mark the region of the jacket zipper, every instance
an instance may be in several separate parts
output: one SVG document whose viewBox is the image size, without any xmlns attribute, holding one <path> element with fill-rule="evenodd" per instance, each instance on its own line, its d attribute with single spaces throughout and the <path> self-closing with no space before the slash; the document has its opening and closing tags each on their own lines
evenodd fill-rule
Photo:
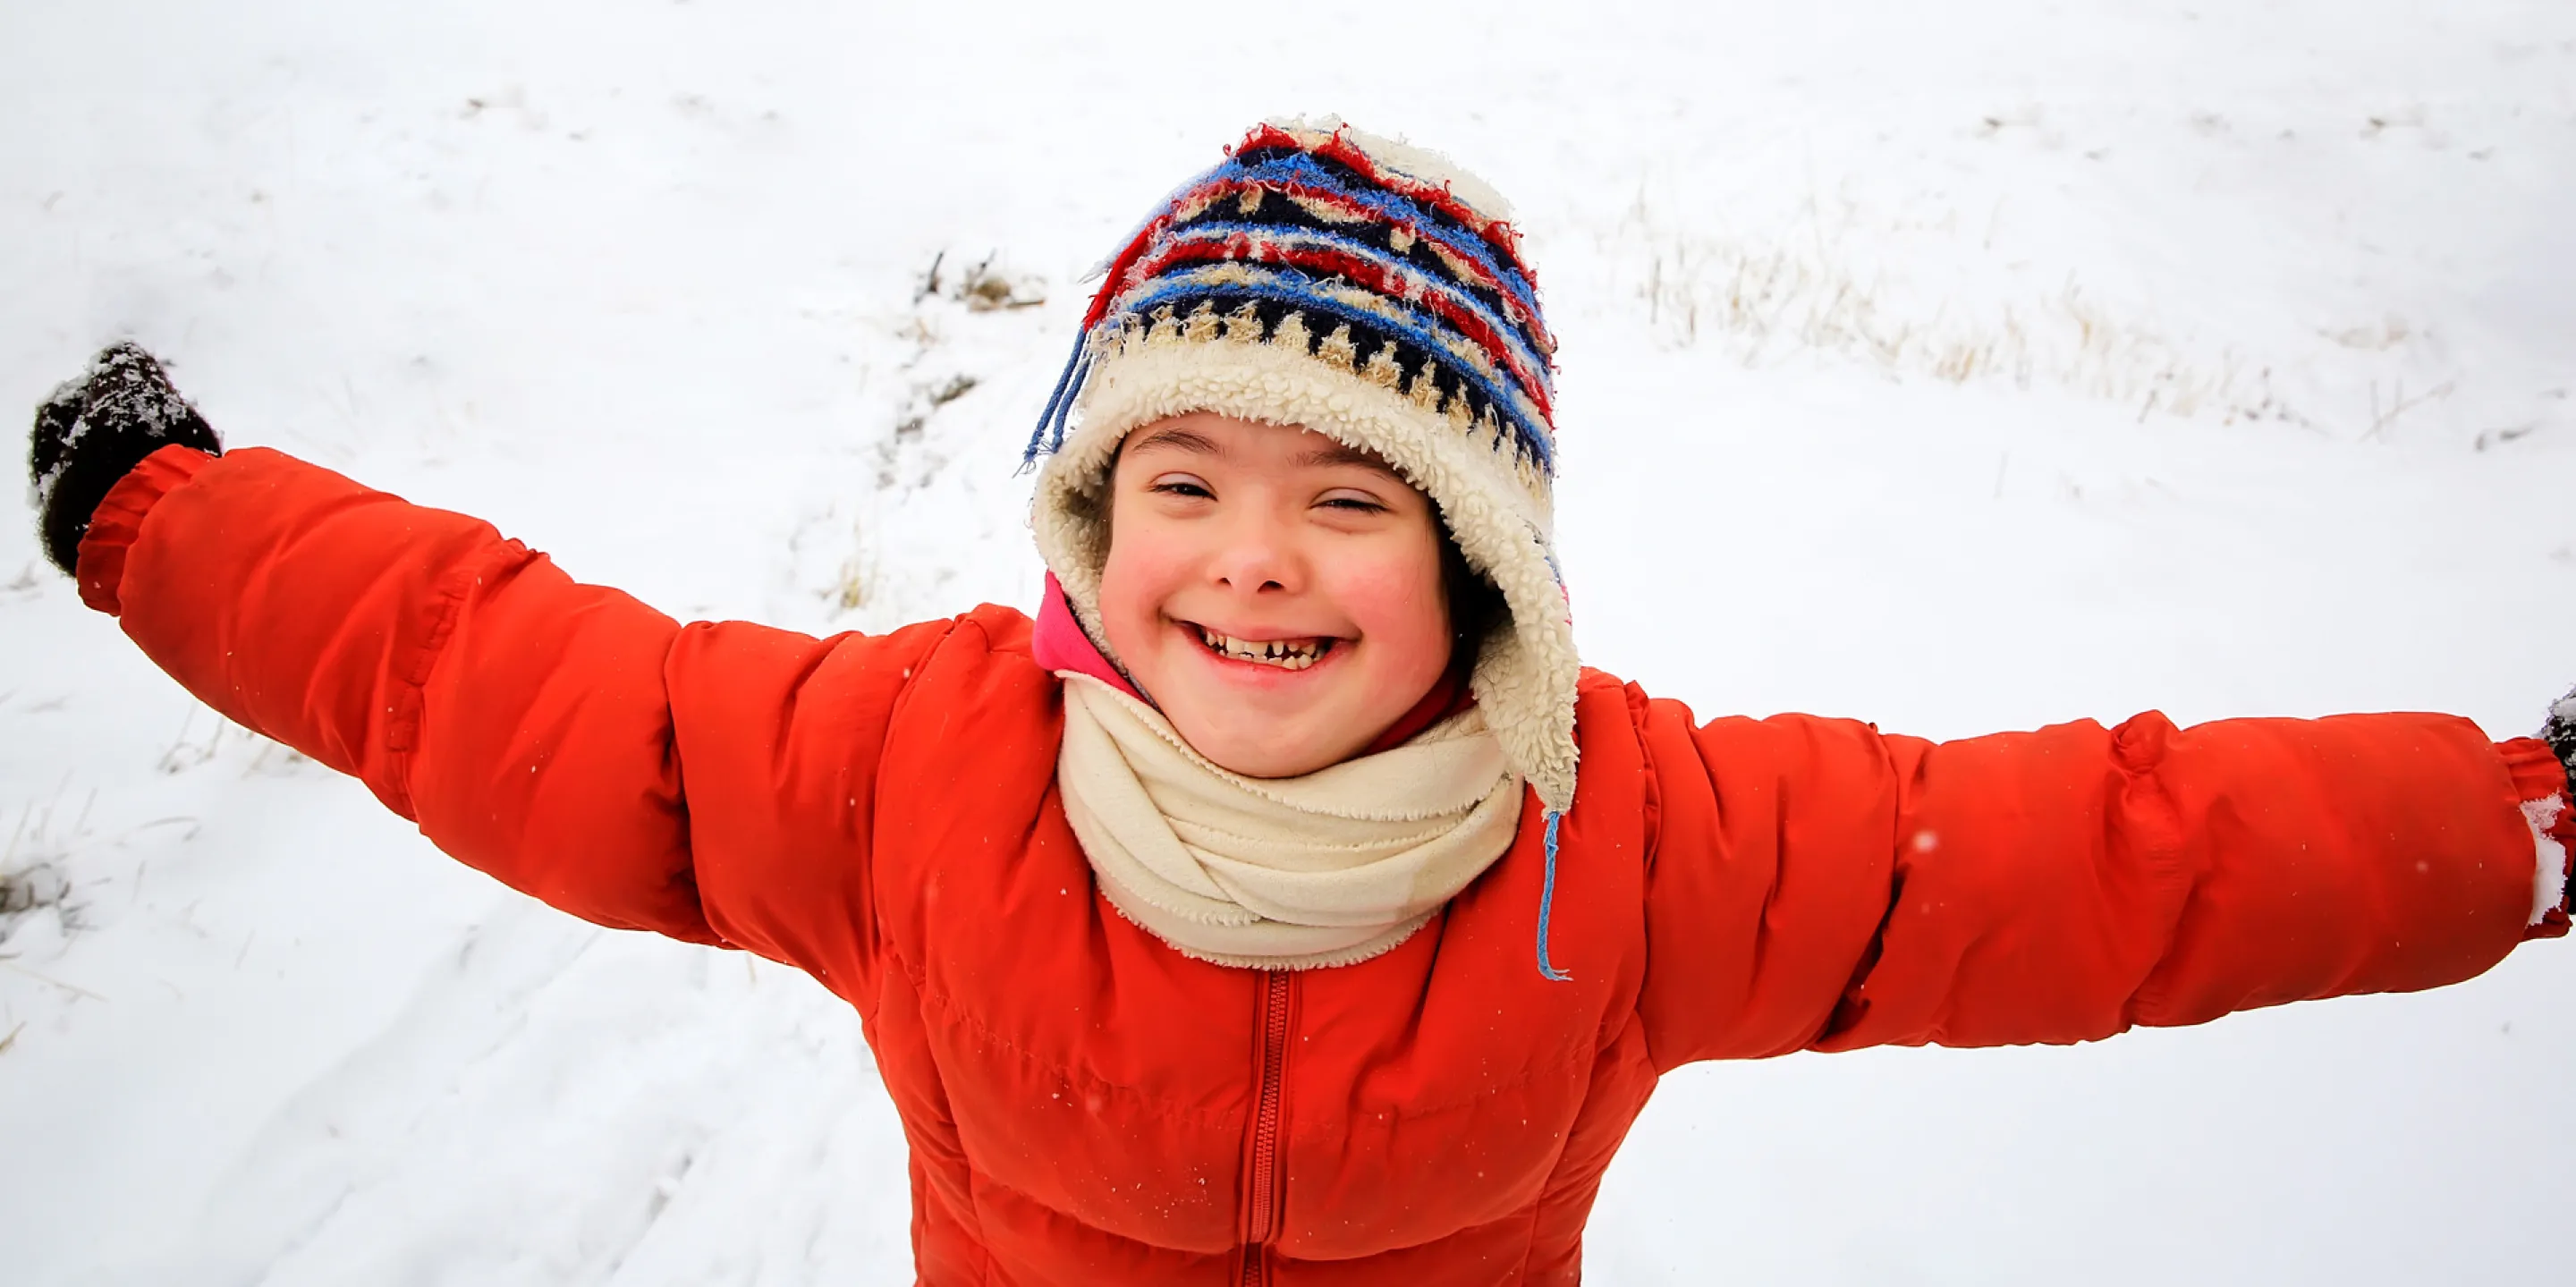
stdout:
<svg viewBox="0 0 2576 1287">
<path fill-rule="evenodd" d="M 1260 1080 L 1253 1119 L 1247 1173 L 1247 1230 L 1241 1282 L 1244 1287 L 1261 1287 L 1267 1280 L 1264 1246 L 1276 1232 L 1281 1191 L 1278 1160 L 1285 1060 L 1290 1027 L 1290 973 L 1286 971 L 1265 972 L 1261 1012 Z"/>
</svg>

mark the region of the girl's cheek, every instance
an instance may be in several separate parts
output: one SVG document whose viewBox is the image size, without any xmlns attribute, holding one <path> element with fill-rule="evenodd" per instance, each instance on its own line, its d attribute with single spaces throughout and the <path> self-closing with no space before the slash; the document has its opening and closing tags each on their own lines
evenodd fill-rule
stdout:
<svg viewBox="0 0 2576 1287">
<path fill-rule="evenodd" d="M 1376 559 L 1345 566 L 1338 577 L 1341 606 L 1364 635 L 1383 647 L 1382 655 L 1404 672 L 1423 670 L 1435 672 L 1447 664 L 1449 643 L 1437 557 Z"/>
<path fill-rule="evenodd" d="M 1150 631 L 1170 596 L 1185 580 L 1189 560 L 1167 533 L 1153 531 L 1151 523 L 1138 523 L 1121 527 L 1103 569 L 1099 603 L 1104 622 L 1132 626 L 1139 632 Z"/>
</svg>

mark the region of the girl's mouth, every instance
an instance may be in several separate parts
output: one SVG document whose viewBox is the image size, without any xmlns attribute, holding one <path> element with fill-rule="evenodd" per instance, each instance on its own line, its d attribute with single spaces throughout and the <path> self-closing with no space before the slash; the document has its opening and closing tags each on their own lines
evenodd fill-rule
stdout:
<svg viewBox="0 0 2576 1287">
<path fill-rule="evenodd" d="M 1291 670 L 1300 670 L 1310 667 L 1330 652 L 1339 640 L 1329 637 L 1263 640 L 1241 640 L 1193 624 L 1191 627 L 1205 647 L 1215 654 L 1229 659 Z"/>
</svg>

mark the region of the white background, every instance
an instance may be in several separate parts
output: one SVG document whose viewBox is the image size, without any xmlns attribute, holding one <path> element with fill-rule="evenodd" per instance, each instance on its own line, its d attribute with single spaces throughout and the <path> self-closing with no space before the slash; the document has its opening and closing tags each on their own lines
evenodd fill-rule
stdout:
<svg viewBox="0 0 2576 1287">
<path fill-rule="evenodd" d="M 0 407 L 30 407 L 108 338 L 142 338 L 234 443 L 275 445 L 424 502 L 469 511 L 672 613 L 864 630 L 1036 593 L 1016 452 L 1073 336 L 1087 265 L 1260 115 L 1329 111 L 1449 152 L 1515 197 L 1563 351 L 1561 537 L 1586 659 L 1713 713 L 1813 710 L 1941 737 L 2158 707 L 2179 718 L 2437 708 L 2519 736 L 2576 672 L 2576 11 L 2548 3 L 1584 5 L 860 6 L 817 0 L 414 4 L 0 0 Z M 910 1281 L 901 1138 L 847 1010 L 785 969 L 573 922 L 448 862 L 356 786 L 213 720 L 42 565 L 25 514 L 0 532 L 0 870 L 70 891 L 0 928 L 0 1278 L 12 1283 L 897 1283 Z M 2554 1280 L 2576 1235 L 2576 949 L 2541 943 L 2446 993 L 2300 1006 L 2074 1049 L 1872 1052 L 1687 1069 L 1659 1092 L 1603 1190 L 1586 1257 L 1598 1283 L 2409 1283 Z M 1038 306 L 979 313 L 915 287 L 942 251 L 945 285 L 986 257 Z"/>
</svg>

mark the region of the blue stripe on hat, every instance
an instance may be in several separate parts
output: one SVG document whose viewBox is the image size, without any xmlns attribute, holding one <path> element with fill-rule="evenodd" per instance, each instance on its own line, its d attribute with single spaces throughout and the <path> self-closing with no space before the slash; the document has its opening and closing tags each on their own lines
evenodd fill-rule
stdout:
<svg viewBox="0 0 2576 1287">
<path fill-rule="evenodd" d="M 1441 355 L 1453 342 L 1473 347 L 1473 342 L 1440 328 L 1429 327 L 1349 305 L 1307 288 L 1314 280 L 1301 274 L 1230 260 L 1221 266 L 1240 269 L 1269 279 L 1265 282 L 1215 284 L 1190 281 L 1185 274 L 1158 278 L 1124 302 L 1119 311 L 1101 325 L 1104 332 L 1123 318 L 1141 327 L 1155 308 L 1203 300 L 1212 304 L 1218 299 L 1268 299 L 1311 309 L 1409 341 L 1461 381 L 1471 384 L 1482 393 L 1519 448 L 1552 475 L 1553 443 L 1518 389 L 1455 362 L 1441 362 Z"/>
<path fill-rule="evenodd" d="M 1201 221 L 1176 230 L 1168 240 L 1175 243 L 1221 240 L 1234 235 L 1272 243 L 1322 246 L 1358 257 L 1417 282 L 1482 319 L 1499 336 L 1504 337 L 1522 366 L 1546 393 L 1553 394 L 1546 358 L 1533 349 L 1521 329 L 1475 293 L 1365 239 L 1347 234 L 1306 227 L 1238 221 Z M 1270 265 L 1260 258 L 1236 256 L 1230 262 Z M 1200 267 L 1207 261 L 1195 261 L 1187 267 Z"/>
<path fill-rule="evenodd" d="M 1266 186 L 1297 186 L 1321 190 L 1346 198 L 1398 224 L 1418 228 L 1429 226 L 1442 231 L 1441 243 L 1480 266 L 1535 318 L 1541 315 L 1533 286 L 1517 268 L 1497 260 L 1483 237 L 1441 211 L 1382 187 L 1354 185 L 1303 152 L 1248 165 L 1235 158 L 1209 172 L 1208 180 L 1228 177 L 1229 167 L 1243 180 Z"/>
</svg>

